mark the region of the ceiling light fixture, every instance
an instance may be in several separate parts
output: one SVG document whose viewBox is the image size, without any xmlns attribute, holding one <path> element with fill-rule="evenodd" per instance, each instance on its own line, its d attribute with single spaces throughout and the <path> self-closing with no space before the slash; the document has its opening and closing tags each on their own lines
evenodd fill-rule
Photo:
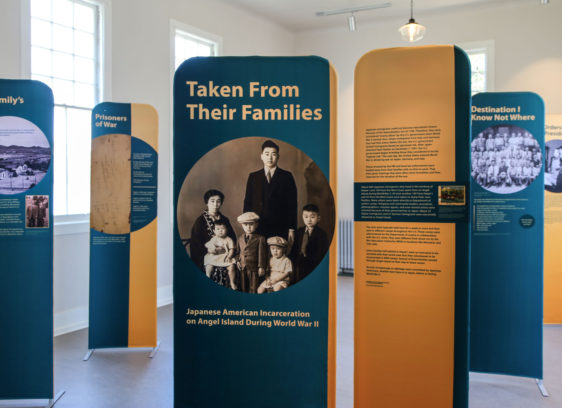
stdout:
<svg viewBox="0 0 562 408">
<path fill-rule="evenodd" d="M 540 4 L 543 5 L 548 5 L 550 2 L 550 0 L 540 0 Z"/>
<path fill-rule="evenodd" d="M 410 4 L 411 14 L 408 23 L 400 27 L 398 31 L 399 31 L 401 35 L 403 40 L 410 42 L 415 42 L 422 39 L 424 35 L 426 30 L 425 26 L 422 25 L 416 22 L 413 16 L 413 0 L 411 0 Z"/>
<path fill-rule="evenodd" d="M 356 21 L 354 13 L 368 10 L 384 8 L 391 7 L 392 3 L 388 2 L 379 4 L 364 6 L 352 8 L 348 8 L 332 10 L 316 12 L 316 16 L 328 16 L 344 14 L 350 14 L 348 18 L 348 27 L 350 32 L 356 31 Z"/>
<path fill-rule="evenodd" d="M 352 13 L 348 18 L 348 27 L 350 32 L 354 32 L 356 29 L 356 23 L 354 14 Z"/>
</svg>

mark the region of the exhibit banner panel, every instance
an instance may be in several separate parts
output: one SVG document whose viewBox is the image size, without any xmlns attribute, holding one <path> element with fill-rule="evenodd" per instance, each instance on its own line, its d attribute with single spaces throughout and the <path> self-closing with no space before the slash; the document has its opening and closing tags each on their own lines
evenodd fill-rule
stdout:
<svg viewBox="0 0 562 408">
<path fill-rule="evenodd" d="M 157 303 L 157 178 L 158 156 L 158 117 L 154 108 L 145 104 L 101 103 L 95 107 L 92 113 L 92 152 L 90 238 L 89 349 L 123 347 L 157 347 L 156 307 Z"/>
<path fill-rule="evenodd" d="M 336 136 L 335 132 L 336 76 L 326 60 L 316 57 L 197 57 L 184 62 L 176 72 L 174 80 L 174 254 L 174 402 L 175 408 L 254 407 L 335 407 L 335 366 L 336 212 L 334 199 L 336 184 Z"/>
<path fill-rule="evenodd" d="M 562 114 L 552 114 L 546 115 L 545 138 L 545 199 L 544 260 L 544 324 L 562 324 L 562 269 L 560 265 L 560 250 L 562 243 L 562 195 L 562 152 Z"/>
<path fill-rule="evenodd" d="M 0 250 L 2 266 L 0 270 L 0 368 L 0 399 L 53 399 L 53 184 L 53 97 L 51 89 L 41 82 L 26 80 L 0 80 Z"/>
<path fill-rule="evenodd" d="M 455 46 L 429 46 L 374 50 L 364 55 L 357 64 L 355 72 L 355 374 L 355 408 L 376 406 L 392 408 L 412 407 L 445 408 L 468 406 L 468 303 L 469 223 L 468 198 L 470 177 L 468 152 L 470 132 L 470 69 L 467 55 Z"/>
<path fill-rule="evenodd" d="M 544 103 L 537 94 L 522 92 L 518 93 L 482 93 L 474 96 L 472 110 L 472 137 L 471 148 L 472 180 L 471 208 L 473 219 L 472 231 L 471 274 L 470 369 L 475 371 L 522 376 L 542 379 L 543 272 L 544 180 L 543 164 L 544 136 Z"/>
</svg>

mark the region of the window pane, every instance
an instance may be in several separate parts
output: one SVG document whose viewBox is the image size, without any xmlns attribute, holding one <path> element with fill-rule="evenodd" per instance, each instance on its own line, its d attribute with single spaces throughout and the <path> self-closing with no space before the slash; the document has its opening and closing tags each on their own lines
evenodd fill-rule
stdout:
<svg viewBox="0 0 562 408">
<path fill-rule="evenodd" d="M 57 78 L 62 79 L 73 80 L 73 68 L 74 64 L 72 55 L 59 52 L 53 52 L 53 76 Z"/>
<path fill-rule="evenodd" d="M 31 66 L 32 72 L 41 75 L 48 76 L 52 76 L 52 60 L 50 51 L 42 48 L 32 47 L 31 56 Z"/>
<path fill-rule="evenodd" d="M 486 89 L 485 76 L 480 73 L 473 73 L 472 78 L 472 85 L 473 91 L 477 91 L 480 92 L 485 90 Z"/>
<path fill-rule="evenodd" d="M 74 51 L 76 55 L 89 58 L 95 58 L 94 35 L 85 33 L 78 31 L 74 31 L 74 37 L 75 47 Z"/>
<path fill-rule="evenodd" d="M 74 57 L 74 79 L 77 81 L 89 84 L 95 84 L 95 77 L 94 60 L 78 57 Z"/>
<path fill-rule="evenodd" d="M 67 209 L 66 170 L 66 109 L 61 107 L 56 106 L 54 110 L 54 143 L 55 147 L 54 152 L 54 189 L 53 193 L 55 198 L 53 210 L 55 215 L 65 215 Z"/>
<path fill-rule="evenodd" d="M 192 57 L 199 56 L 208 56 L 215 55 L 215 44 L 211 42 L 207 42 L 201 39 L 190 36 L 189 34 L 179 30 L 176 30 L 175 42 L 174 46 L 175 54 L 174 60 L 176 69 L 186 60 Z"/>
<path fill-rule="evenodd" d="M 68 136 L 67 140 L 68 156 L 68 189 L 70 193 L 68 203 L 68 214 L 84 214 L 89 213 L 90 191 L 90 187 L 91 135 L 90 120 L 91 112 L 88 110 L 68 109 Z"/>
<path fill-rule="evenodd" d="M 472 70 L 475 71 L 481 72 L 486 70 L 486 58 L 485 54 L 474 54 L 470 56 L 471 66 L 472 66 Z"/>
<path fill-rule="evenodd" d="M 75 86 L 75 105 L 86 108 L 93 108 L 95 104 L 95 93 L 93 85 L 91 85 L 76 83 Z"/>
<path fill-rule="evenodd" d="M 85 31 L 92 33 L 94 32 L 95 24 L 95 17 L 94 10 L 92 7 L 80 4 L 75 4 L 74 13 L 74 24 L 75 28 L 80 30 Z"/>
<path fill-rule="evenodd" d="M 52 24 L 50 23 L 35 19 L 31 19 L 31 41 L 32 45 L 47 48 L 52 48 Z"/>
<path fill-rule="evenodd" d="M 183 38 L 177 35 L 176 34 L 175 43 L 175 68 L 177 69 L 185 59 L 183 49 L 184 51 L 185 46 L 185 42 Z"/>
<path fill-rule="evenodd" d="M 475 50 L 468 53 L 471 65 L 471 71 L 472 94 L 483 92 L 487 90 L 487 60 L 486 51 Z"/>
<path fill-rule="evenodd" d="M 55 104 L 72 105 L 74 104 L 74 91 L 73 82 L 59 79 L 53 79 L 53 91 L 55 98 Z"/>
<path fill-rule="evenodd" d="M 57 25 L 53 25 L 53 49 L 56 50 L 68 53 L 73 53 L 73 30 L 70 28 Z"/>
<path fill-rule="evenodd" d="M 195 44 L 195 51 L 197 55 L 202 56 L 211 56 L 212 54 L 212 47 L 208 45 L 204 44 Z"/>
<path fill-rule="evenodd" d="M 53 21 L 58 24 L 64 25 L 72 28 L 73 20 L 73 3 L 69 0 L 53 0 Z"/>
<path fill-rule="evenodd" d="M 39 18 L 46 20 L 51 20 L 51 8 L 52 4 L 51 0 L 31 0 L 31 16 Z"/>
</svg>

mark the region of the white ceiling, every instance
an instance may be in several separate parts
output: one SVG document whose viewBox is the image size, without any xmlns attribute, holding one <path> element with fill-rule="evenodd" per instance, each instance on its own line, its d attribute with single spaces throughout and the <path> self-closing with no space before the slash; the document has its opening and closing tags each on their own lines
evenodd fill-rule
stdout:
<svg viewBox="0 0 562 408">
<path fill-rule="evenodd" d="M 235 4 L 258 15 L 275 22 L 291 31 L 300 31 L 308 29 L 341 26 L 346 24 L 346 17 L 341 15 L 320 17 L 316 16 L 316 12 L 372 5 L 389 2 L 393 5 L 387 8 L 364 11 L 355 14 L 358 22 L 372 21 L 402 18 L 406 24 L 410 14 L 410 0 L 221 0 L 231 4 Z M 414 4 L 414 17 L 418 20 L 423 20 L 419 17 L 437 12 L 454 9 L 485 7 L 491 5 L 512 5 L 516 3 L 529 2 L 538 4 L 539 0 L 518 1 L 514 0 L 416 0 Z"/>
</svg>

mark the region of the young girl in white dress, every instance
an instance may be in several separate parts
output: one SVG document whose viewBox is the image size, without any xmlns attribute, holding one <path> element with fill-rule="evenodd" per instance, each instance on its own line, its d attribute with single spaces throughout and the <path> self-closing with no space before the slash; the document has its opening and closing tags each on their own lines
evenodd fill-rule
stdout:
<svg viewBox="0 0 562 408">
<path fill-rule="evenodd" d="M 231 288 L 236 290 L 237 286 L 235 282 L 235 261 L 234 256 L 235 246 L 233 240 L 227 236 L 227 224 L 221 220 L 214 222 L 214 236 L 204 245 L 207 249 L 207 253 L 204 257 L 204 263 L 206 275 L 210 278 L 215 267 L 227 267 Z"/>
</svg>

